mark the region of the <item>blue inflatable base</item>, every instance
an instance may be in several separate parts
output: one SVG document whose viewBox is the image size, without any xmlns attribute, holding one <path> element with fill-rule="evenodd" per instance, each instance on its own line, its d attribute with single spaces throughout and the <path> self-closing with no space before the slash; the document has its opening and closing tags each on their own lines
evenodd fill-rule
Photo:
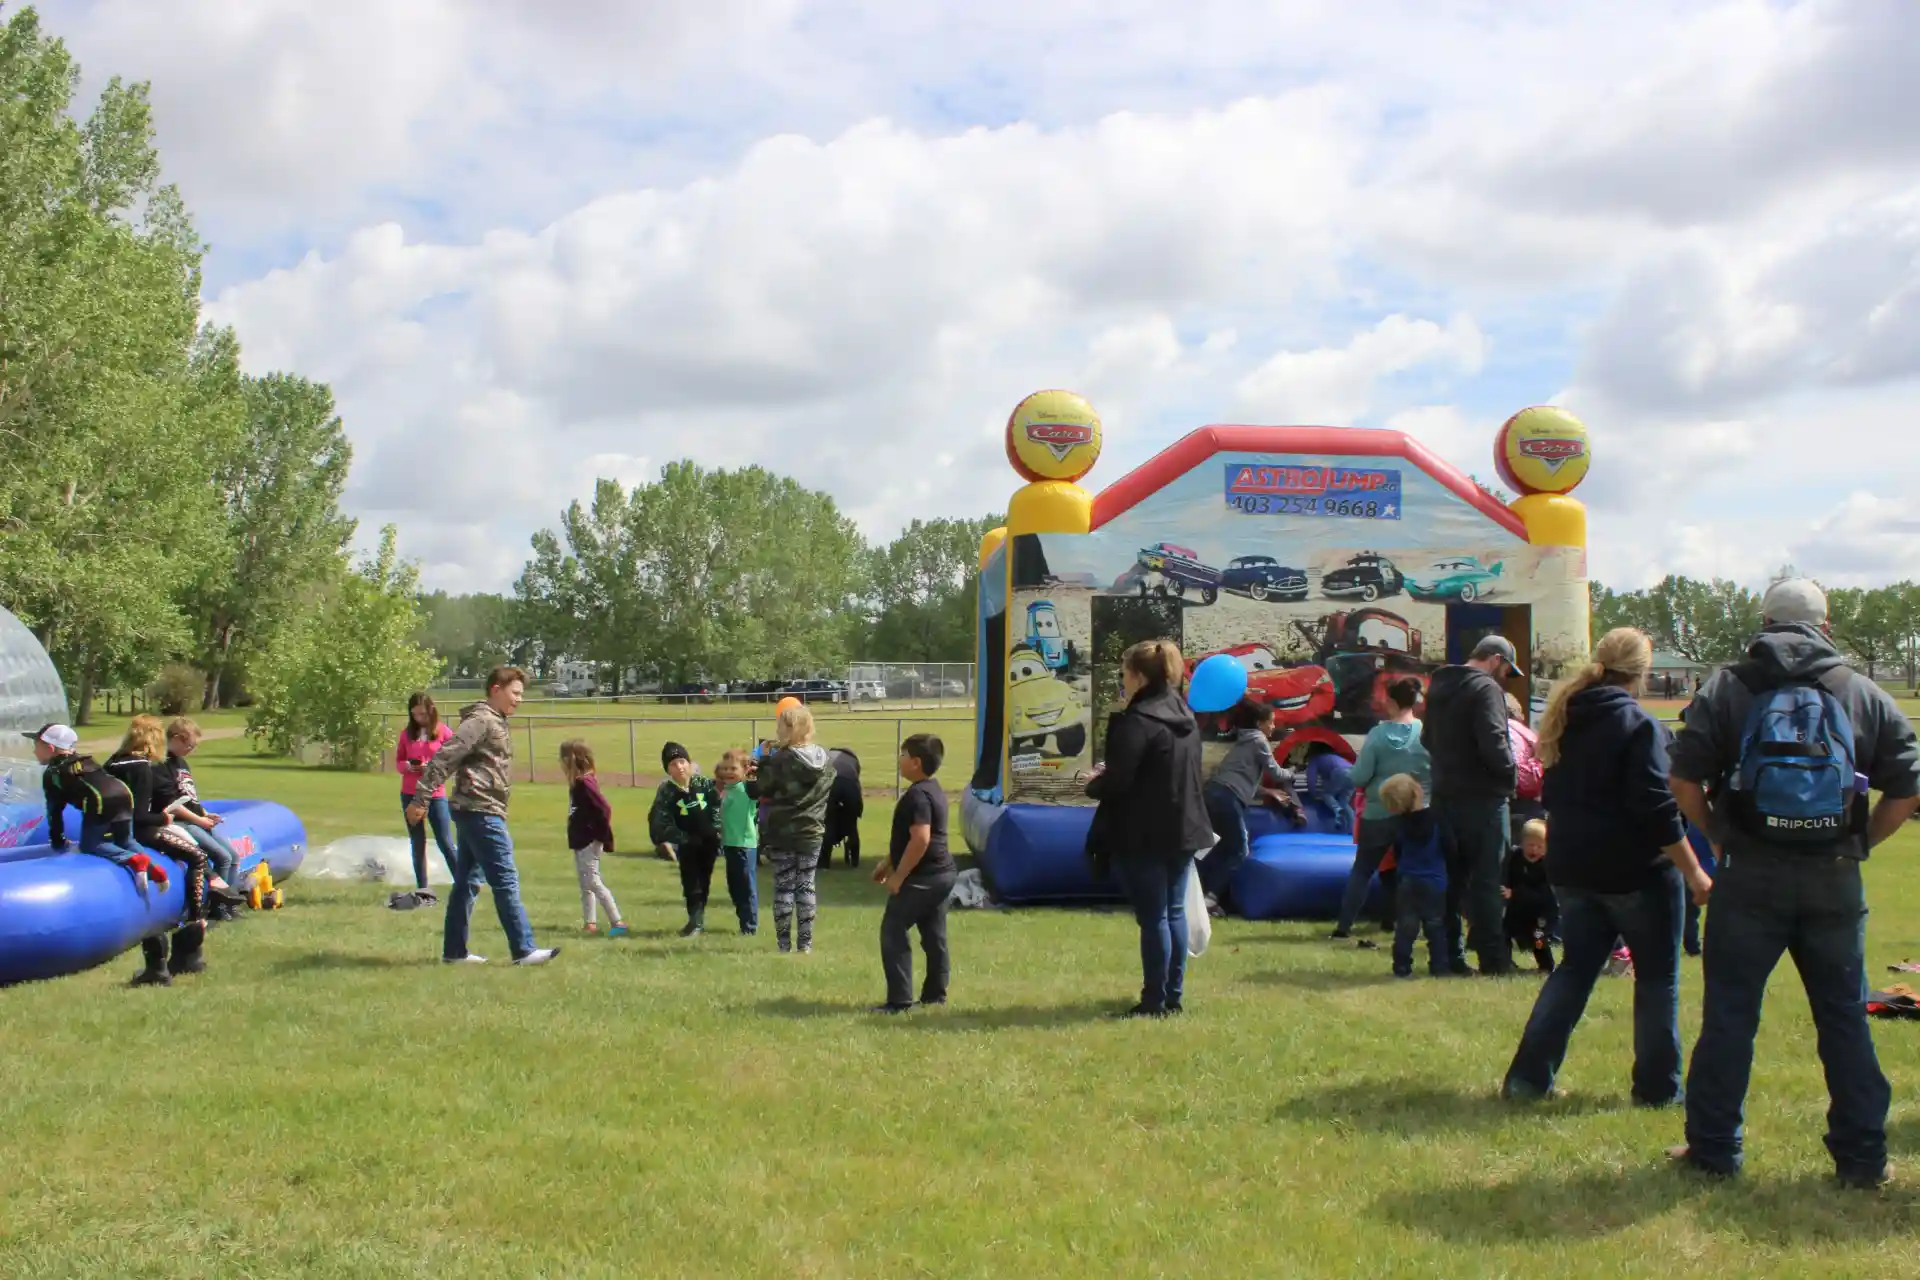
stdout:
<svg viewBox="0 0 1920 1280">
<path fill-rule="evenodd" d="M 992 824 L 983 848 L 976 850 L 977 861 L 998 899 L 1014 904 L 1114 902 L 1123 899 L 1119 887 L 1109 878 L 1096 877 L 1084 849 L 1094 810 L 1089 806 L 1008 804 Z M 1329 830 L 1323 818 L 1311 814 L 1308 829 L 1294 829 L 1271 810 L 1260 806 L 1247 812 L 1251 854 L 1235 876 L 1231 892 L 1238 913 L 1250 919 L 1331 919 L 1337 917 L 1344 886 L 1356 852 L 1351 834 Z"/>
<path fill-rule="evenodd" d="M 177 926 L 184 912 L 185 868 L 168 857 L 169 883 L 165 890 L 151 885 L 143 897 L 127 872 L 104 858 L 75 853 L 54 853 L 45 841 L 45 813 L 39 806 L 0 805 L 0 839 L 11 839 L 0 851 L 0 986 L 76 973 L 109 961 L 146 938 Z M 258 801 L 210 801 L 207 809 L 224 817 L 220 830 L 241 856 L 242 877 L 264 860 L 276 880 L 294 875 L 304 857 L 307 837 L 299 818 L 282 805 Z M 71 810 L 65 815 L 69 834 L 79 831 L 79 816 Z"/>
</svg>

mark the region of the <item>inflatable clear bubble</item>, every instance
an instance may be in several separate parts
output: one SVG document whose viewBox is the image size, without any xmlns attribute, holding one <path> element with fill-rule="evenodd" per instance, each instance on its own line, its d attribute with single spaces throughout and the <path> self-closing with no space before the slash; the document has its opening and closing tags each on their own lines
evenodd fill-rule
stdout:
<svg viewBox="0 0 1920 1280">
<path fill-rule="evenodd" d="M 63 682 L 44 648 L 20 620 L 5 609 L 0 609 L 0 803 L 23 799 L 39 799 L 39 768 L 32 756 L 31 746 L 21 735 L 51 722 L 63 722 L 69 717 Z"/>
</svg>

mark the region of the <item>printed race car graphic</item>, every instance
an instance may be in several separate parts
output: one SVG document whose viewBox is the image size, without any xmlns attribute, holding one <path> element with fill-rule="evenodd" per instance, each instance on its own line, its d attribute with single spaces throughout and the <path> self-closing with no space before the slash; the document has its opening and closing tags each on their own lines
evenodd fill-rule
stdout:
<svg viewBox="0 0 1920 1280">
<path fill-rule="evenodd" d="M 1280 565 L 1274 557 L 1262 555 L 1249 555 L 1235 558 L 1222 573 L 1220 584 L 1223 589 L 1259 600 L 1296 601 L 1306 599 L 1309 587 L 1306 571 Z"/>
<path fill-rule="evenodd" d="M 1028 604 L 1027 644 L 1050 670 L 1059 671 L 1070 667 L 1072 655 L 1071 645 L 1062 634 L 1056 608 L 1051 600 L 1041 600 Z"/>
<path fill-rule="evenodd" d="M 1216 652 L 1234 657 L 1248 672 L 1247 697 L 1273 707 L 1275 729 L 1286 729 L 1310 724 L 1334 710 L 1336 689 L 1326 669 L 1312 665 L 1284 667 L 1270 647 L 1258 644 L 1242 644 Z M 1204 726 L 1216 733 L 1229 732 L 1229 715 L 1224 712 L 1198 718 Z M 1198 663 L 1217 654 L 1210 653 L 1188 661 L 1189 676 Z"/>
<path fill-rule="evenodd" d="M 1345 566 L 1329 571 L 1323 575 L 1321 588 L 1327 597 L 1356 597 L 1369 602 L 1385 597 L 1400 594 L 1405 585 L 1405 578 L 1387 557 L 1368 551 L 1352 557 Z"/>
<path fill-rule="evenodd" d="M 1461 603 L 1470 603 L 1494 593 L 1503 567 L 1499 561 L 1484 569 L 1475 559 L 1462 557 L 1436 561 L 1422 574 L 1406 576 L 1406 589 L 1414 599 L 1424 602 L 1457 601 Z"/>
<path fill-rule="evenodd" d="M 1331 676 L 1337 692 L 1333 721 L 1356 728 L 1392 714 L 1385 687 L 1400 676 L 1413 675 L 1425 682 L 1435 665 L 1422 660 L 1422 634 L 1399 615 L 1379 607 L 1327 614 L 1316 629 L 1300 622 L 1294 625 L 1315 649 L 1316 658 Z"/>
<path fill-rule="evenodd" d="M 1086 746 L 1087 726 L 1081 721 L 1086 707 L 1074 686 L 1054 676 L 1040 653 L 1029 646 L 1019 645 L 1009 655 L 1006 712 L 1010 750 L 1013 755 L 1035 754 L 1045 758 L 1078 757 Z"/>
<path fill-rule="evenodd" d="M 1222 576 L 1220 571 L 1201 562 L 1193 549 L 1160 541 L 1137 552 L 1137 566 L 1122 580 L 1132 582 L 1141 596 L 1152 594 L 1185 598 L 1191 593 L 1199 604 L 1210 605 L 1217 600 Z"/>
</svg>

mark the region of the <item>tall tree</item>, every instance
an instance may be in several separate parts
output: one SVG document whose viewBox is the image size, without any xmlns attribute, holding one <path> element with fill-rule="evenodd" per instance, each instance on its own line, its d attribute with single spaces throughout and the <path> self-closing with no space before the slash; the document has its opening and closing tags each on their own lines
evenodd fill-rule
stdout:
<svg viewBox="0 0 1920 1280">
<path fill-rule="evenodd" d="M 1722 578 L 1706 582 L 1671 575 L 1645 593 L 1645 625 L 1660 646 L 1703 666 L 1716 666 L 1738 660 L 1761 625 L 1760 595 Z"/>
<path fill-rule="evenodd" d="M 1906 635 L 1905 603 L 1901 588 L 1878 587 L 1874 588 L 1836 588 L 1827 591 L 1830 631 L 1835 642 L 1864 665 L 1869 679 L 1877 679 L 1880 667 L 1896 659 Z"/>
<path fill-rule="evenodd" d="M 43 36 L 33 9 L 22 9 L 0 29 L 0 597 L 38 633 L 77 694 L 76 718 L 85 723 L 99 682 L 148 674 L 185 639 L 184 622 L 174 598 L 214 544 L 218 514 L 205 476 L 205 457 L 225 455 L 231 418 L 206 402 L 211 356 L 195 350 L 201 247 L 175 190 L 161 184 L 145 88 L 111 80 L 84 122 L 70 113 L 79 73 L 61 42 Z"/>
<path fill-rule="evenodd" d="M 236 447 L 215 467 L 211 478 L 222 505 L 222 554 L 208 558 L 186 596 L 197 637 L 197 658 L 207 676 L 203 707 L 223 706 L 233 664 L 264 641 L 270 627 L 308 587 L 338 577 L 356 524 L 337 508 L 351 461 L 351 449 L 328 387 L 291 374 L 276 374 L 238 379 L 236 389 L 243 420 Z M 237 378 L 237 347 L 228 335 L 224 345 L 231 350 Z"/>
<path fill-rule="evenodd" d="M 939 519 L 928 521 L 915 519 L 889 545 L 872 549 L 869 572 L 875 614 L 862 656 L 901 662 L 965 662 L 973 660 L 977 603 L 978 547 L 986 532 L 1004 522 L 1001 517 L 989 516 L 973 520 Z"/>
<path fill-rule="evenodd" d="M 471 679 L 482 675 L 496 665 L 525 659 L 524 643 L 516 631 L 513 602 L 498 594 L 451 595 L 437 591 L 422 595 L 418 602 L 424 619 L 416 641 L 436 654 L 449 678 Z"/>
</svg>

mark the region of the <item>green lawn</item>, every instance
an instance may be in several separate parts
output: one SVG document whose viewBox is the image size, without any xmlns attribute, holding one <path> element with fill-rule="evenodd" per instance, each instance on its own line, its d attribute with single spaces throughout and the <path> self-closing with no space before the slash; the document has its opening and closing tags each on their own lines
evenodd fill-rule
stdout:
<svg viewBox="0 0 1920 1280">
<path fill-rule="evenodd" d="M 614 858 L 606 874 L 640 936 L 582 941 L 558 787 L 539 784 L 515 795 L 523 882 L 540 939 L 567 947 L 548 969 L 440 967 L 437 914 L 386 912 L 382 887 L 291 882 L 289 908 L 217 931 L 208 974 L 165 991 L 127 991 L 133 956 L 78 977 L 0 993 L 0 1277 L 72 1277 L 1197 1276 L 1518 1277 L 1915 1275 L 1916 1180 L 1874 1196 L 1834 1191 L 1820 1143 L 1825 1096 L 1793 974 L 1780 975 L 1754 1081 L 1749 1174 L 1737 1185 L 1709 1185 L 1661 1166 L 1680 1118 L 1626 1106 L 1629 984 L 1603 982 L 1564 1073 L 1565 1097 L 1536 1111 L 1510 1111 L 1492 1097 L 1535 983 L 1394 983 L 1383 955 L 1321 941 L 1322 925 L 1225 923 L 1191 974 L 1186 1018 L 1157 1025 L 1113 1021 L 1137 984 L 1133 927 L 1111 911 L 975 911 L 955 916 L 953 1005 L 876 1020 L 878 892 L 845 870 L 825 874 L 816 954 L 781 958 L 766 935 L 682 940 L 674 870 L 650 859 Z M 398 830 L 394 779 L 292 768 L 222 740 L 195 762 L 205 791 L 281 799 L 304 814 L 315 840 Z M 1906 869 L 1917 842 L 1906 836 L 1872 862 L 1874 966 L 1920 954 L 1920 895 Z M 1882 1024 L 1880 1048 L 1896 1087 L 1893 1147 L 1903 1165 L 1920 1146 L 1920 1110 L 1911 1101 L 1920 1026 Z M 639 796 L 615 792 L 617 830 L 639 837 Z M 489 905 L 475 912 L 477 950 L 503 952 Z M 1689 1037 L 1699 1009 L 1696 966 L 1683 1001 Z M 885 806 L 875 806 L 867 836 L 882 841 Z"/>
</svg>

